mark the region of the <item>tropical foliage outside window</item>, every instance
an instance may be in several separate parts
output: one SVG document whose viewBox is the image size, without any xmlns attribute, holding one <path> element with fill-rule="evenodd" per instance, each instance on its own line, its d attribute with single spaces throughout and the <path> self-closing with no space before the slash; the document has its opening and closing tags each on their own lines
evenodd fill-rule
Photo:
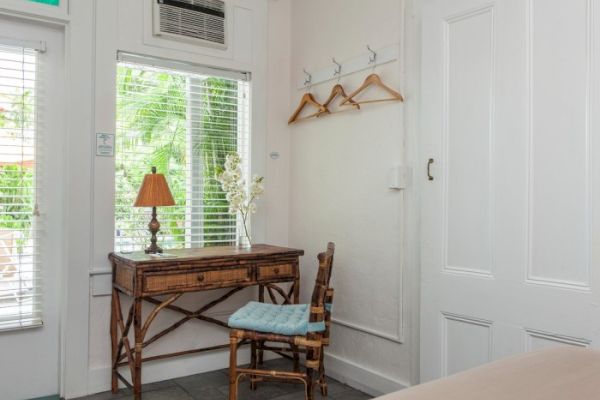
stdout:
<svg viewBox="0 0 600 400">
<path fill-rule="evenodd" d="M 150 209 L 141 209 L 132 207 L 144 174 L 149 173 L 151 166 L 156 166 L 159 173 L 165 174 L 177 206 L 158 209 L 161 228 L 159 239 L 163 248 L 197 247 L 232 244 L 237 240 L 238 219 L 228 213 L 229 205 L 216 177 L 221 172 L 227 155 L 234 152 L 246 153 L 248 149 L 248 86 L 247 82 L 125 63 L 119 63 L 117 78 L 117 105 L 115 226 L 116 230 L 115 243 L 117 250 L 142 250 L 148 243 L 147 225 L 150 219 Z"/>
<path fill-rule="evenodd" d="M 35 50 L 18 47 L 0 45 L 0 329 L 10 329 L 41 324 L 41 277 L 38 267 L 38 239 L 36 233 L 39 228 L 37 221 L 37 193 L 39 186 L 36 177 L 37 103 L 37 55 Z"/>
</svg>

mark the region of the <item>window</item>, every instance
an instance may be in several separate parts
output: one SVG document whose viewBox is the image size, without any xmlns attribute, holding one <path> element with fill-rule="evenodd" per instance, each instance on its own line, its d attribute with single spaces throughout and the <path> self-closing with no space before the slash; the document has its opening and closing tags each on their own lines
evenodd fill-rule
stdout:
<svg viewBox="0 0 600 400">
<path fill-rule="evenodd" d="M 117 109 L 115 199 L 115 249 L 125 251 L 141 250 L 149 244 L 148 225 L 151 209 L 132 207 L 144 174 L 150 173 L 151 166 L 156 166 L 159 173 L 165 174 L 176 203 L 175 207 L 163 207 L 158 210 L 158 218 L 161 224 L 159 243 L 163 248 L 201 247 L 234 244 L 238 235 L 238 216 L 228 214 L 228 203 L 215 177 L 221 170 L 227 154 L 238 152 L 246 163 L 245 168 L 247 173 L 249 130 L 249 86 L 247 80 L 226 78 L 175 68 L 122 61 L 117 65 Z"/>
<path fill-rule="evenodd" d="M 36 170 L 38 133 L 37 124 L 37 84 L 36 80 L 37 56 L 36 50 L 0 44 L 0 329 L 12 329 L 40 325 L 42 321 L 41 308 L 41 276 L 38 259 L 40 217 L 37 208 L 37 194 L 40 188 L 36 176 Z"/>
</svg>

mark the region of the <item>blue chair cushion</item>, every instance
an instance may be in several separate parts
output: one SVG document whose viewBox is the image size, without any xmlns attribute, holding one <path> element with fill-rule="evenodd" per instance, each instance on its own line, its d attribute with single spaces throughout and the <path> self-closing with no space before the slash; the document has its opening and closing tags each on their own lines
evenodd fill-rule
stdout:
<svg viewBox="0 0 600 400">
<path fill-rule="evenodd" d="M 321 322 L 309 323 L 310 309 L 310 305 L 306 304 L 290 305 L 277 305 L 273 304 L 256 302 L 252 301 L 247 304 L 235 312 L 229 319 L 228 323 L 231 328 L 248 330 L 292 336 L 301 335 L 305 335 L 309 332 L 321 332 L 325 330 L 325 322 Z"/>
</svg>

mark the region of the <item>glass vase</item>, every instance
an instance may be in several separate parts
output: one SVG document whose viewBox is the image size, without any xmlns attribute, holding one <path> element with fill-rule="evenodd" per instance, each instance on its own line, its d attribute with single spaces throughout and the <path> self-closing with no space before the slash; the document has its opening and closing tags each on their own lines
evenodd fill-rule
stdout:
<svg viewBox="0 0 600 400">
<path fill-rule="evenodd" d="M 250 236 L 246 235 L 240 235 L 238 238 L 237 247 L 243 249 L 250 249 L 252 246 L 252 244 Z"/>
</svg>

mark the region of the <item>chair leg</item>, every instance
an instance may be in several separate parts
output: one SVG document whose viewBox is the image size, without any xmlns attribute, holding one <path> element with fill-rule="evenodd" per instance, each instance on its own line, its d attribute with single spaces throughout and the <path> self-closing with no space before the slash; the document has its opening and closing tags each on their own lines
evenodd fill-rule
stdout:
<svg viewBox="0 0 600 400">
<path fill-rule="evenodd" d="M 328 391 L 327 384 L 325 376 L 324 359 L 324 348 L 322 347 L 321 349 L 319 363 L 319 382 L 322 396 L 326 397 L 328 395 Z"/>
<path fill-rule="evenodd" d="M 230 357 L 229 380 L 229 400 L 237 400 L 237 352 L 238 342 L 237 337 L 230 336 Z"/>
<path fill-rule="evenodd" d="M 293 354 L 293 371 L 295 372 L 299 372 L 300 370 L 300 359 L 298 350 L 298 346 L 294 345 L 291 345 L 291 347 Z"/>
<path fill-rule="evenodd" d="M 256 369 L 257 367 L 257 345 L 256 341 L 252 341 L 251 344 L 251 359 L 250 368 L 252 369 Z M 251 390 L 256 390 L 257 386 L 256 379 L 256 375 L 251 375 L 250 378 L 250 386 Z"/>
<path fill-rule="evenodd" d="M 313 369 L 307 366 L 306 371 L 306 400 L 313 400 Z"/>
<path fill-rule="evenodd" d="M 258 361 L 258 365 L 260 365 L 262 366 L 264 362 L 264 352 L 263 347 L 265 343 L 265 341 L 260 340 L 258 346 L 258 357 L 257 355 Z"/>
</svg>

